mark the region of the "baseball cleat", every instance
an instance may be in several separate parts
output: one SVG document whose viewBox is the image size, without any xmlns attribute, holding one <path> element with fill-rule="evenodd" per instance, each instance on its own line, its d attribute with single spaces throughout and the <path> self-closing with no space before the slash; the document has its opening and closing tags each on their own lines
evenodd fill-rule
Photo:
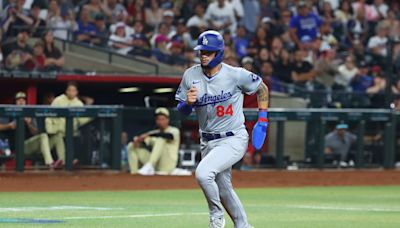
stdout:
<svg viewBox="0 0 400 228">
<path fill-rule="evenodd" d="M 151 164 L 147 163 L 148 164 L 145 164 L 142 168 L 138 170 L 138 174 L 143 175 L 148 175 L 146 176 L 155 175 L 155 171 Z"/>
<path fill-rule="evenodd" d="M 222 218 L 219 218 L 211 219 L 209 224 L 209 228 L 224 228 L 225 226 L 225 220 L 222 216 Z"/>
</svg>

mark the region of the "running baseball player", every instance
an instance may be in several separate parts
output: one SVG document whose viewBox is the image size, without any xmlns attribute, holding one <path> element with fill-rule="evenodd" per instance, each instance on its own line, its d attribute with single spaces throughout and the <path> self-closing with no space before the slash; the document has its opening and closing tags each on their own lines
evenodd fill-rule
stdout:
<svg viewBox="0 0 400 228">
<path fill-rule="evenodd" d="M 244 208 L 232 187 L 231 178 L 231 167 L 243 157 L 246 151 L 248 143 L 248 134 L 244 126 L 243 101 L 243 93 L 250 94 L 257 93 L 259 111 L 258 120 L 254 127 L 252 134 L 252 142 L 255 149 L 260 149 L 264 142 L 268 125 L 267 112 L 269 96 L 268 89 L 259 76 L 239 67 L 233 67 L 222 62 L 224 53 L 224 42 L 222 37 L 217 31 L 206 31 L 199 36 L 195 50 L 200 51 L 201 64 L 193 66 L 185 71 L 180 85 L 176 92 L 175 99 L 179 101 L 178 110 L 188 116 L 194 108 L 198 118 L 201 138 L 201 147 L 202 159 L 196 170 L 196 178 L 203 191 L 208 203 L 210 215 L 209 228 L 216 228 L 224 227 L 225 223 L 223 207 L 224 207 L 234 223 L 236 228 L 245 228 L 252 227 L 248 222 Z"/>
</svg>

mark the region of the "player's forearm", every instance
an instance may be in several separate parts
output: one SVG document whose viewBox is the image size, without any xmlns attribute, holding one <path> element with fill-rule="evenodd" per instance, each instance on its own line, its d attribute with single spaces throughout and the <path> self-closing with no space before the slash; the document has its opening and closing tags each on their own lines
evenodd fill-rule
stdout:
<svg viewBox="0 0 400 228">
<path fill-rule="evenodd" d="M 269 91 L 267 86 L 262 81 L 262 83 L 259 87 L 257 93 L 258 108 L 263 110 L 268 109 L 269 103 Z"/>
</svg>

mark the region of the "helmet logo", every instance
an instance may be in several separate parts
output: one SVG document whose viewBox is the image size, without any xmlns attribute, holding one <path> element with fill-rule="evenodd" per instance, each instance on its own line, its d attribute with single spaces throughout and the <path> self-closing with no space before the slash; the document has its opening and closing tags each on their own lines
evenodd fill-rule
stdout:
<svg viewBox="0 0 400 228">
<path fill-rule="evenodd" d="M 207 45 L 208 43 L 208 41 L 205 36 L 203 36 L 202 43 L 203 45 Z"/>
</svg>

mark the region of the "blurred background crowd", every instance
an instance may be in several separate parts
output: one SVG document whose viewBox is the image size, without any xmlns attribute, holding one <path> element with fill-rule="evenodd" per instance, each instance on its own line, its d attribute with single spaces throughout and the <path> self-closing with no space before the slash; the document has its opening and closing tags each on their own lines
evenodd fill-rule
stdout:
<svg viewBox="0 0 400 228">
<path fill-rule="evenodd" d="M 268 83 L 272 91 L 303 97 L 310 100 L 313 107 L 368 107 L 381 108 L 385 107 L 400 108 L 400 103 L 396 96 L 400 91 L 400 82 L 398 72 L 400 65 L 400 19 L 400 2 L 393 0 L 222 0 L 209 1 L 203 0 L 15 0 L 3 0 L 1 15 L 1 69 L 6 70 L 20 70 L 59 71 L 63 69 L 64 61 L 63 52 L 53 45 L 55 39 L 66 40 L 106 49 L 124 55 L 141 56 L 174 66 L 182 70 L 199 62 L 197 55 L 193 50 L 199 34 L 208 29 L 221 31 L 225 40 L 225 62 L 231 65 L 240 66 L 257 73 Z M 387 93 L 394 96 L 388 104 Z M 36 38 L 32 45 L 27 41 Z"/>
</svg>

